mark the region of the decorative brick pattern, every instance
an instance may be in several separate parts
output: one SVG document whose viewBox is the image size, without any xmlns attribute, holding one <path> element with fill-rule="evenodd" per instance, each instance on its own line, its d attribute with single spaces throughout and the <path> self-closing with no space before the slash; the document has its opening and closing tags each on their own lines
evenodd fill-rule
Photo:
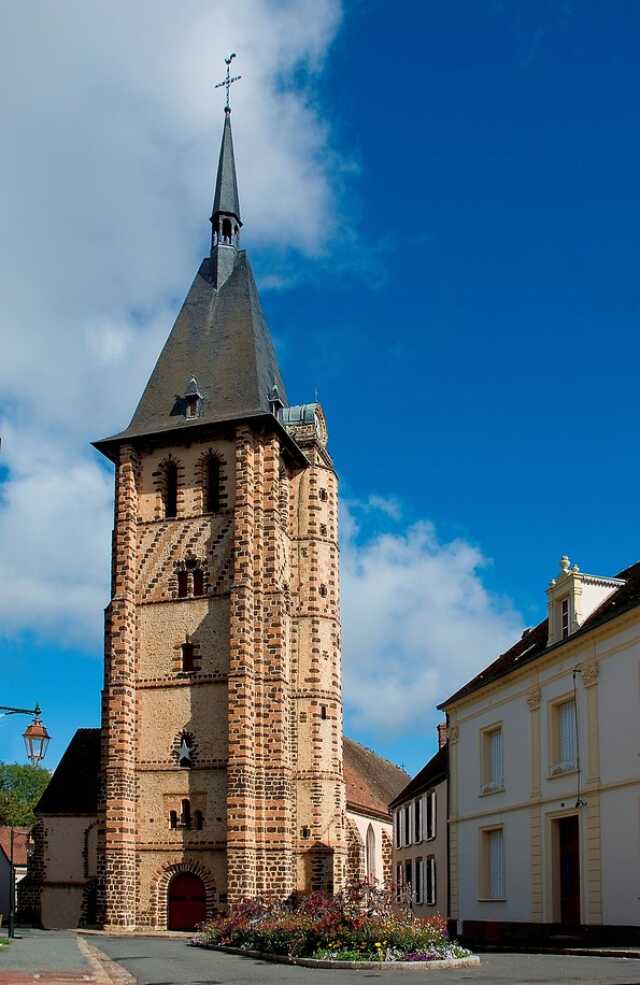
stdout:
<svg viewBox="0 0 640 985">
<path fill-rule="evenodd" d="M 205 881 L 208 907 L 258 894 L 283 897 L 294 891 L 336 890 L 345 883 L 347 864 L 342 738 L 337 505 L 337 484 L 331 461 L 312 433 L 304 443 L 309 466 L 293 466 L 278 436 L 241 424 L 215 438 L 179 444 L 165 449 L 123 446 L 116 474 L 116 514 L 113 544 L 113 595 L 106 617 L 106 657 L 103 708 L 103 826 L 99 840 L 98 907 L 107 926 L 165 927 L 169 879 L 176 871 L 193 871 Z M 204 815 L 203 830 L 170 829 L 169 811 L 179 811 L 183 798 Z M 164 519 L 163 484 L 168 461 L 175 462 L 177 474 L 177 517 Z M 219 462 L 220 495 L 217 512 L 204 514 L 209 455 Z M 185 733 L 194 752 L 191 767 L 181 768 L 178 749 Z M 193 644 L 194 671 L 182 672 L 181 645 Z M 203 596 L 194 597 L 192 575 L 197 568 L 203 574 Z M 187 597 L 177 597 L 179 571 L 189 575 Z"/>
</svg>

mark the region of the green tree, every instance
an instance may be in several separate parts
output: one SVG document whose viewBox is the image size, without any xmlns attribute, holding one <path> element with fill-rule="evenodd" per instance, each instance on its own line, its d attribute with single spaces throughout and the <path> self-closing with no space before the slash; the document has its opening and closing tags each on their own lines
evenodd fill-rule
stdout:
<svg viewBox="0 0 640 985">
<path fill-rule="evenodd" d="M 33 810 L 49 781 L 51 776 L 48 770 L 34 765 L 15 764 L 0 764 L 0 825 L 31 826 L 35 821 Z"/>
</svg>

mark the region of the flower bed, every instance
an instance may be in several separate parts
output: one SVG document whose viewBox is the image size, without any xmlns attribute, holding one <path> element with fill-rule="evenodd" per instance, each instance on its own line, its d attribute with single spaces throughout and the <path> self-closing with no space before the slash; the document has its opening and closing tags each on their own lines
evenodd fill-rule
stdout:
<svg viewBox="0 0 640 985">
<path fill-rule="evenodd" d="M 469 958 L 471 952 L 448 939 L 446 921 L 438 915 L 421 919 L 414 916 L 409 905 L 396 903 L 389 894 L 364 883 L 334 896 L 317 893 L 280 902 L 250 900 L 233 906 L 225 916 L 218 917 L 203 927 L 195 942 L 203 945 L 230 947 L 270 955 L 332 961 L 425 962 Z"/>
</svg>

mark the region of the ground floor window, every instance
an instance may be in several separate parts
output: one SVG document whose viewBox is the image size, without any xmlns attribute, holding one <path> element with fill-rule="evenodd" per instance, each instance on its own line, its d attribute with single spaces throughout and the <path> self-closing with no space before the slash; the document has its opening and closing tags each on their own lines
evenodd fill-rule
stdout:
<svg viewBox="0 0 640 985">
<path fill-rule="evenodd" d="M 425 873 L 424 880 L 424 902 L 429 905 L 435 905 L 436 901 L 436 865 L 434 856 L 431 856 L 424 860 Z"/>
<path fill-rule="evenodd" d="M 483 829 L 481 833 L 481 850 L 480 897 L 486 899 L 504 899 L 505 895 L 504 835 L 502 827 Z"/>
</svg>

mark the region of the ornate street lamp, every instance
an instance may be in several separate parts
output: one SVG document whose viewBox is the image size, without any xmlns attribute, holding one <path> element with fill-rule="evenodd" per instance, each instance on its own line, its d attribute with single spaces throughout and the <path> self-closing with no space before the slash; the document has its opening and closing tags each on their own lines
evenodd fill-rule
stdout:
<svg viewBox="0 0 640 985">
<path fill-rule="evenodd" d="M 28 758 L 33 765 L 40 763 L 44 758 L 50 738 L 46 728 L 41 721 L 41 709 L 37 704 L 34 709 L 28 709 L 5 706 L 0 706 L 0 714 L 5 715 L 22 714 L 33 716 L 33 721 L 25 730 L 23 734 Z"/>
</svg>

